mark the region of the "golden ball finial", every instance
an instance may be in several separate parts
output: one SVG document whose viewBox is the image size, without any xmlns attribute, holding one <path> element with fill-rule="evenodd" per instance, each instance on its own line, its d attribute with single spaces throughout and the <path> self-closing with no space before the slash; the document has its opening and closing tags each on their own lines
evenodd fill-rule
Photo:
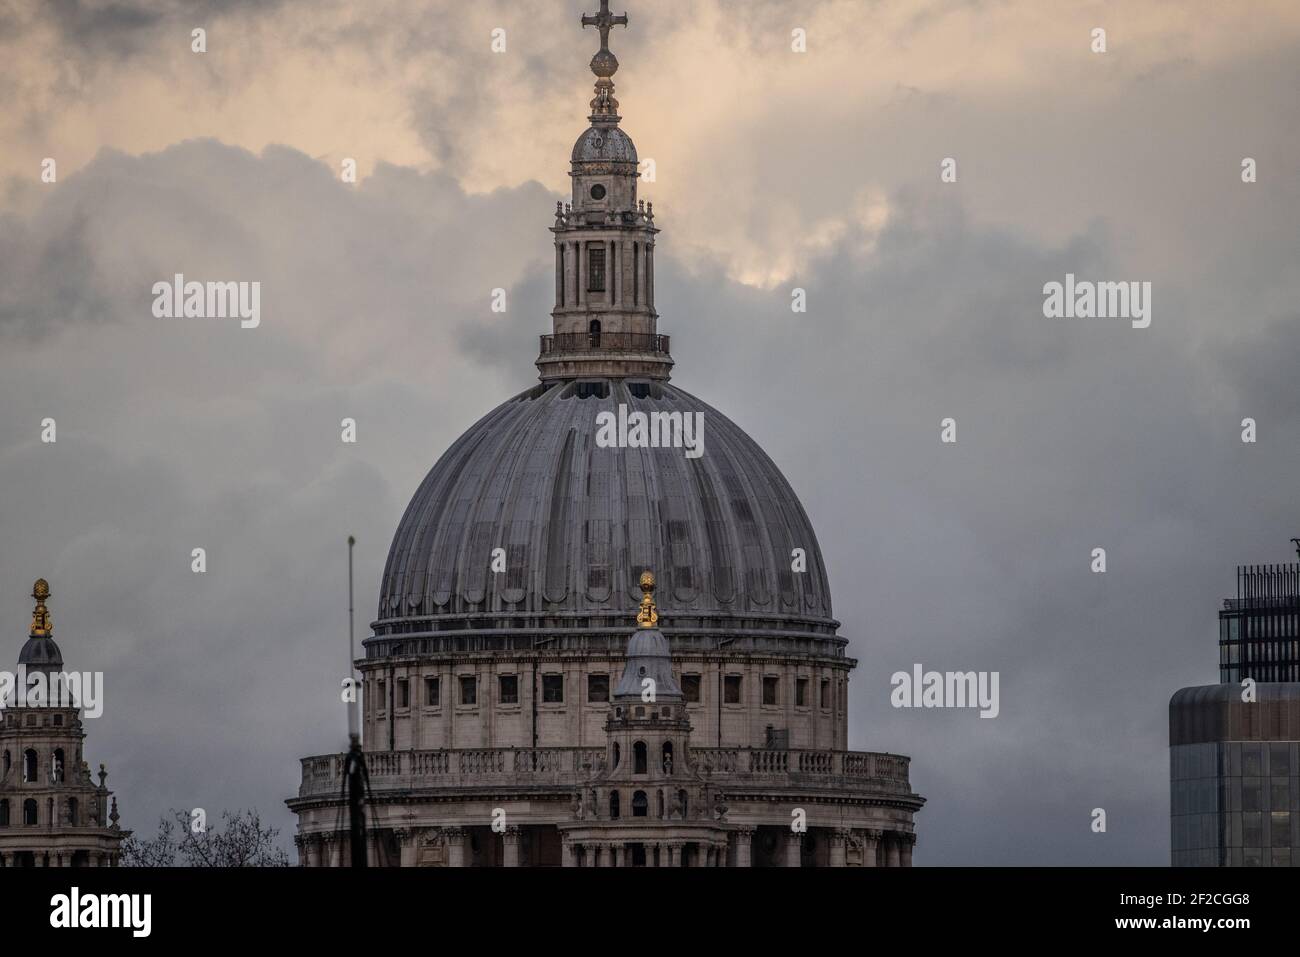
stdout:
<svg viewBox="0 0 1300 957">
<path fill-rule="evenodd" d="M 36 602 L 29 634 L 33 637 L 50 637 L 52 633 L 52 626 L 49 613 L 44 601 L 50 596 L 49 583 L 42 577 L 34 583 L 32 595 Z"/>
<path fill-rule="evenodd" d="M 643 592 L 643 596 L 637 618 L 638 624 L 643 628 L 652 628 L 657 624 L 658 616 L 653 596 L 653 592 L 655 585 L 655 578 L 653 572 L 647 569 L 640 577 L 640 586 Z"/>
</svg>

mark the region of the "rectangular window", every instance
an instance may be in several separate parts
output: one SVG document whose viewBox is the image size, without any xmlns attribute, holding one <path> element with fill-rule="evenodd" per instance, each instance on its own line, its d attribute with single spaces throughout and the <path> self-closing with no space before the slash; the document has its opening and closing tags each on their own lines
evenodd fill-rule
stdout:
<svg viewBox="0 0 1300 957">
<path fill-rule="evenodd" d="M 820 707 L 823 709 L 830 709 L 830 683 L 829 679 L 823 679 L 820 688 Z"/>
<path fill-rule="evenodd" d="M 396 708 L 409 708 L 409 681 L 406 679 L 397 679 L 396 687 L 397 697 Z"/>
<path fill-rule="evenodd" d="M 701 676 L 698 674 L 684 674 L 682 677 L 682 688 L 685 701 L 689 703 L 696 703 L 700 701 Z"/>
<path fill-rule="evenodd" d="M 730 703 L 739 704 L 741 701 L 742 683 L 742 676 L 738 675 L 728 675 L 724 677 L 724 703 Z"/>
<path fill-rule="evenodd" d="M 1283 810 L 1271 812 L 1271 839 L 1269 843 L 1273 847 L 1291 847 L 1290 832 L 1290 815 L 1288 811 Z"/>
<path fill-rule="evenodd" d="M 808 690 L 809 680 L 806 678 L 798 678 L 796 684 L 796 705 L 799 707 L 808 707 Z"/>
<path fill-rule="evenodd" d="M 376 704 L 376 710 L 383 713 L 387 708 L 386 683 L 383 679 L 377 681 L 376 686 L 376 695 L 377 699 Z"/>
<path fill-rule="evenodd" d="M 605 674 L 589 674 L 587 679 L 588 697 L 589 703 L 598 703 L 609 702 L 609 676 Z"/>
<path fill-rule="evenodd" d="M 605 292 L 605 278 L 606 272 L 605 249 L 603 244 L 589 244 L 588 249 L 589 282 L 588 291 Z"/>
<path fill-rule="evenodd" d="M 518 693 L 518 677 L 515 675 L 501 675 L 499 678 L 499 700 L 501 704 L 517 704 L 519 700 Z"/>
<path fill-rule="evenodd" d="M 1272 743 L 1270 747 L 1270 774 L 1275 777 L 1285 777 L 1290 773 L 1289 758 L 1289 743 Z"/>
<path fill-rule="evenodd" d="M 425 677 L 424 681 L 425 695 L 425 700 L 424 702 L 427 707 L 437 707 L 440 703 L 440 690 L 438 677 Z"/>
<path fill-rule="evenodd" d="M 460 676 L 459 680 L 460 688 L 460 703 L 463 705 L 473 705 L 477 704 L 477 688 L 475 676 Z"/>
<path fill-rule="evenodd" d="M 564 699 L 564 676 L 560 674 L 545 674 L 543 678 L 543 703 L 562 703 Z"/>
<path fill-rule="evenodd" d="M 762 704 L 769 706 L 774 706 L 778 704 L 778 678 L 774 676 L 764 676 L 762 686 Z"/>
</svg>

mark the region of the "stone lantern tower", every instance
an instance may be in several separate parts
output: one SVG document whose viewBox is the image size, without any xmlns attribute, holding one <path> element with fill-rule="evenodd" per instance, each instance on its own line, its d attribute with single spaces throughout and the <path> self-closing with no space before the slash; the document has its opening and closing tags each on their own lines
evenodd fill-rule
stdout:
<svg viewBox="0 0 1300 957">
<path fill-rule="evenodd" d="M 639 578 L 644 597 L 637 618 L 639 628 L 630 637 L 622 676 L 614 692 L 606 725 L 607 745 L 604 763 L 574 801 L 574 822 L 562 828 L 566 866 L 725 866 L 730 838 L 722 796 L 691 758 L 689 747 L 691 727 L 681 691 L 673 675 L 670 643 L 657 626 L 658 616 L 653 597 L 655 578 L 648 570 Z"/>
<path fill-rule="evenodd" d="M 5 866 L 117 866 L 121 842 L 131 834 L 119 827 L 116 803 L 106 785 L 106 770 L 101 763 L 96 783 L 82 754 L 85 735 L 78 703 L 60 699 L 56 689 L 67 687 L 61 651 L 52 636 L 52 623 L 46 603 L 51 594 L 47 581 L 38 578 L 31 593 L 36 602 L 28 639 L 19 654 L 16 693 L 4 701 L 0 721 L 0 862 Z"/>
<path fill-rule="evenodd" d="M 583 16 L 583 24 L 599 28 L 602 46 L 589 63 L 597 78 L 588 129 L 576 140 L 571 156 L 572 200 L 557 204 L 555 222 L 551 229 L 555 237 L 555 306 L 552 314 L 554 335 L 543 336 L 537 365 L 543 381 L 576 376 L 634 375 L 650 379 L 667 379 L 673 363 L 668 353 L 668 337 L 658 335 L 653 282 L 655 234 L 653 206 L 637 199 L 638 155 L 631 139 L 620 127 L 612 77 L 619 63 L 607 45 L 611 26 L 627 24 L 627 16 L 612 16 L 605 1 L 596 16 Z"/>
</svg>

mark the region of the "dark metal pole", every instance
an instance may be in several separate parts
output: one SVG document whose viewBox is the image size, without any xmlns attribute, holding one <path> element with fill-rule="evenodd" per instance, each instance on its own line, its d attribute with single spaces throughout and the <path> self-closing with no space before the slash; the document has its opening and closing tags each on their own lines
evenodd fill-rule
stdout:
<svg viewBox="0 0 1300 957">
<path fill-rule="evenodd" d="M 350 821 L 350 865 L 355 868 L 367 866 L 365 831 L 365 798 L 369 787 L 368 776 L 359 733 L 355 681 L 352 686 L 352 694 L 348 704 L 348 718 L 350 745 L 345 764 L 344 772 Z M 348 678 L 354 679 L 355 644 L 354 639 L 353 564 L 354 537 L 348 536 L 349 647 Z"/>
</svg>

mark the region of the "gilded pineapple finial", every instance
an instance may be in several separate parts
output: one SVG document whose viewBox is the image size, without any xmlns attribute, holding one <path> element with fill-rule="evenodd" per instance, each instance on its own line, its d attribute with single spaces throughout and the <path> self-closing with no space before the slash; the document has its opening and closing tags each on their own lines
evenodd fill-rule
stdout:
<svg viewBox="0 0 1300 957">
<path fill-rule="evenodd" d="M 647 570 L 642 573 L 639 584 L 643 592 L 637 619 L 641 628 L 654 628 L 659 619 L 653 595 L 655 584 L 655 578 L 652 571 Z"/>
<path fill-rule="evenodd" d="M 52 625 L 50 616 L 45 602 L 50 596 L 49 584 L 45 579 L 41 578 L 34 583 L 32 596 L 36 601 L 30 631 L 31 637 L 40 637 L 49 638 L 52 634 Z"/>
</svg>

